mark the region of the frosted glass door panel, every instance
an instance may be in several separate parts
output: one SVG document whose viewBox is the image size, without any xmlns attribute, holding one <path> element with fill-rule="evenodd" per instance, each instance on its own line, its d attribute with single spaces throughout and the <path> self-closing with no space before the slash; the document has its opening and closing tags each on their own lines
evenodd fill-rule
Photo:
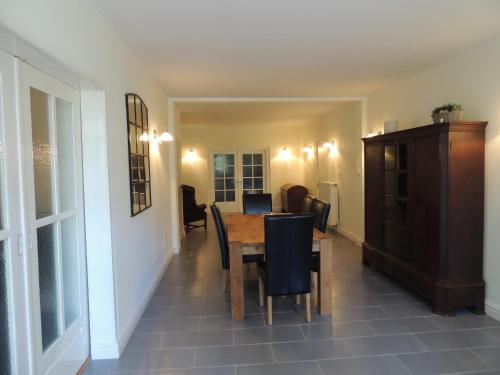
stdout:
<svg viewBox="0 0 500 375">
<path fill-rule="evenodd" d="M 55 224 L 51 224 L 37 229 L 38 255 L 39 286 L 40 296 L 41 319 L 42 339 L 42 345 L 44 352 L 61 334 L 59 324 L 58 291 L 58 283 L 57 256 Z"/>
<path fill-rule="evenodd" d="M 62 256 L 63 278 L 64 308 L 64 314 L 65 328 L 67 328 L 78 318 L 80 309 L 79 275 L 78 262 L 77 236 L 76 217 L 72 217 L 64 220 L 61 223 L 61 250 Z"/>
<path fill-rule="evenodd" d="M 6 254 L 4 247 L 4 243 L 3 240 L 0 244 L 0 374 L 11 375 L 11 341 L 10 336 L 11 328 L 9 323 L 10 321 L 10 307 L 8 289 L 8 274 Z"/>
<path fill-rule="evenodd" d="M 72 104 L 56 97 L 56 112 L 57 134 L 57 153 L 59 177 L 59 186 L 60 212 L 62 212 L 75 209 L 76 204 L 75 199 L 75 180 L 74 157 L 74 141 L 73 118 L 73 111 Z"/>
<path fill-rule="evenodd" d="M 47 94 L 34 88 L 30 88 L 31 117 L 32 135 L 32 145 L 35 191 L 36 215 L 37 219 L 45 217 L 54 213 L 54 193 L 53 170 L 53 151 L 51 117 L 51 97 Z"/>
</svg>

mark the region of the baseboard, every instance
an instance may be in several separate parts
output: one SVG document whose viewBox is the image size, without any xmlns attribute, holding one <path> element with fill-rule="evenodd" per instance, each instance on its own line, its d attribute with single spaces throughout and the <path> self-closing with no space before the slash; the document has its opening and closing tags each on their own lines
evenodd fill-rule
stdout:
<svg viewBox="0 0 500 375">
<path fill-rule="evenodd" d="M 150 301 L 160 281 L 172 259 L 174 254 L 172 250 L 168 255 L 167 258 L 161 267 L 153 282 L 145 294 L 144 298 L 133 317 L 130 320 L 126 326 L 125 330 L 118 337 L 118 348 L 119 354 L 121 354 L 129 340 L 132 333 L 139 321 Z"/>
<path fill-rule="evenodd" d="M 485 303 L 485 308 L 487 315 L 499 321 L 500 321 L 500 305 L 498 305 L 490 301 L 486 300 Z"/>
<path fill-rule="evenodd" d="M 357 245 L 360 247 L 362 246 L 363 240 L 350 231 L 340 226 L 338 229 L 338 232 L 346 237 L 352 241 Z"/>
<path fill-rule="evenodd" d="M 114 359 L 119 358 L 120 354 L 119 346 L 117 341 L 96 342 L 94 340 L 91 344 L 91 355 L 93 360 L 108 359 Z"/>
</svg>

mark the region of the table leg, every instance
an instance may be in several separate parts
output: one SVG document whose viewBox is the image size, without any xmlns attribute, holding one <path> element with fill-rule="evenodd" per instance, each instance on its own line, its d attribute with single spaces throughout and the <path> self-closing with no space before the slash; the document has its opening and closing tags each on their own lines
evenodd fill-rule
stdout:
<svg viewBox="0 0 500 375">
<path fill-rule="evenodd" d="M 317 306 L 319 314 L 328 314 L 332 312 L 332 239 L 330 238 L 320 240 L 320 268 L 318 276 L 318 302 Z"/>
<path fill-rule="evenodd" d="M 229 242 L 230 264 L 230 280 L 231 302 L 232 319 L 237 320 L 243 320 L 245 315 L 244 310 L 244 286 L 243 263 L 242 249 L 241 242 Z"/>
</svg>

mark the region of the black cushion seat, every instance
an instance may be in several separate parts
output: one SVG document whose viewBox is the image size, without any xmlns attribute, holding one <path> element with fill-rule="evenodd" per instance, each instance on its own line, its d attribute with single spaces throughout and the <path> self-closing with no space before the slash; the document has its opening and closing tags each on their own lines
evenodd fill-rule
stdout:
<svg viewBox="0 0 500 375">
<path fill-rule="evenodd" d="M 268 193 L 261 194 L 243 194 L 243 208 L 244 214 L 263 214 L 272 212 L 272 195 Z"/>
</svg>

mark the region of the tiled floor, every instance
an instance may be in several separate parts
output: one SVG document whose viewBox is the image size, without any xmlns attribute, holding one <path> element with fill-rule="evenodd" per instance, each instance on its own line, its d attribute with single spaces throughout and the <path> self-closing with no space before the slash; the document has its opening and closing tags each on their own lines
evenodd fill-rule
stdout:
<svg viewBox="0 0 500 375">
<path fill-rule="evenodd" d="M 335 374 L 340 375 L 459 374 L 463 373 L 500 374 L 500 322 L 486 316 L 477 316 L 462 310 L 455 318 L 434 316 L 423 302 L 374 270 L 361 265 L 359 248 L 345 238 L 336 235 L 334 242 L 334 317 L 314 315 L 311 324 L 304 321 L 304 308 L 285 298 L 274 302 L 273 327 L 267 327 L 265 321 L 265 308 L 258 307 L 255 276 L 250 270 L 247 285 L 247 320 L 234 322 L 230 316 L 229 296 L 221 292 L 221 271 L 217 240 L 212 225 L 207 233 L 197 228 L 184 240 L 182 254 L 174 258 L 120 359 L 92 361 L 84 374 L 89 375 L 116 374 L 141 375 L 256 375 L 261 374 L 284 375 L 318 375 Z"/>
</svg>

